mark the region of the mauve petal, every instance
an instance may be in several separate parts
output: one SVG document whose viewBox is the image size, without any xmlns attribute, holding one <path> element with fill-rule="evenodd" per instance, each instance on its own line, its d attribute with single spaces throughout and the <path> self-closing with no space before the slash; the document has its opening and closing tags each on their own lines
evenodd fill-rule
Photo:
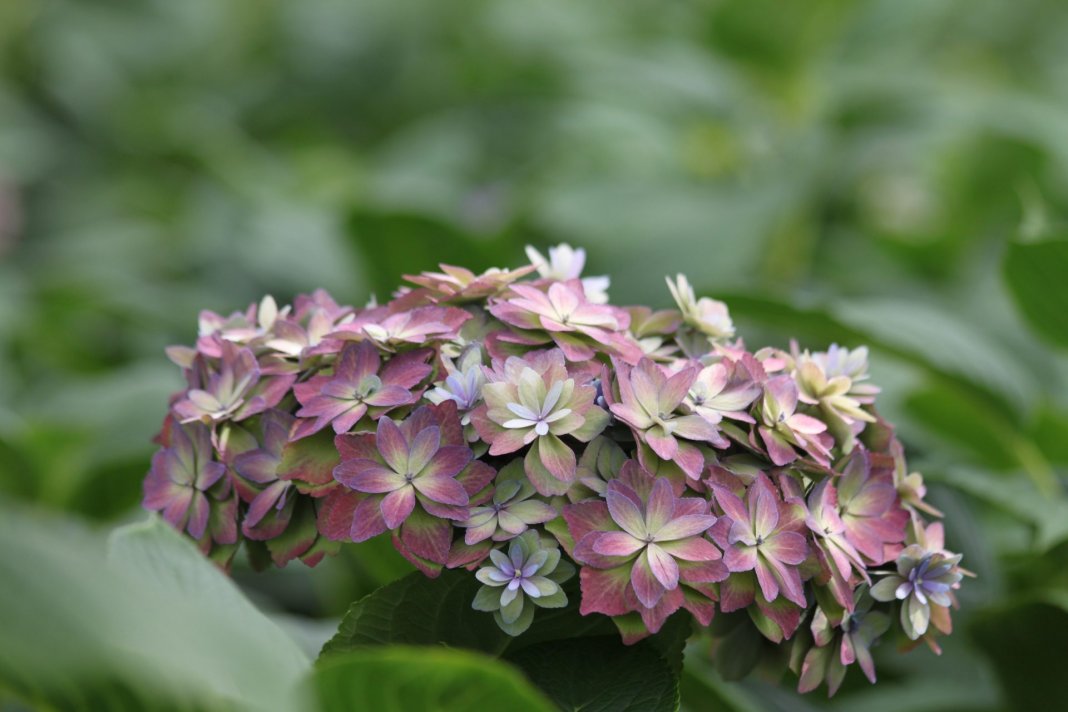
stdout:
<svg viewBox="0 0 1068 712">
<path fill-rule="evenodd" d="M 777 433 L 761 425 L 758 429 L 760 435 L 767 449 L 769 457 L 775 465 L 780 466 L 787 465 L 797 459 L 797 454 L 791 446 Z"/>
<path fill-rule="evenodd" d="M 757 552 L 755 547 L 742 547 L 732 546 L 725 549 L 723 555 L 723 560 L 725 564 L 731 572 L 739 572 L 752 570 L 757 564 L 758 557 Z"/>
<path fill-rule="evenodd" d="M 630 380 L 633 390 L 633 395 L 637 402 L 649 415 L 654 416 L 659 415 L 659 394 L 666 383 L 667 379 L 657 365 L 649 359 L 642 359 L 638 366 L 631 371 Z"/>
<path fill-rule="evenodd" d="M 400 538 L 404 545 L 414 554 L 434 563 L 443 565 L 447 562 L 452 542 L 453 527 L 450 521 L 431 516 L 417 509 L 404 523 L 400 530 Z"/>
<path fill-rule="evenodd" d="M 692 444 L 684 440 L 677 440 L 677 451 L 674 458 L 675 463 L 681 468 L 690 479 L 695 480 L 699 479 L 705 468 L 705 461 L 704 456 L 699 448 Z"/>
<path fill-rule="evenodd" d="M 402 387 L 394 385 L 384 385 L 383 387 L 367 396 L 362 400 L 368 405 L 378 407 L 395 406 L 414 403 L 416 399 L 414 395 L 409 391 Z"/>
<path fill-rule="evenodd" d="M 769 601 L 773 601 L 779 596 L 779 585 L 772 570 L 766 561 L 758 557 L 755 568 L 757 579 L 762 593 L 765 599 Z"/>
<path fill-rule="evenodd" d="M 490 449 L 489 454 L 495 456 L 512 453 L 526 445 L 526 432 L 518 430 L 504 430 L 490 439 L 482 436 L 484 440 L 492 443 Z"/>
<path fill-rule="evenodd" d="M 769 557 L 786 564 L 793 565 L 798 565 L 804 561 L 807 556 L 808 548 L 806 538 L 798 533 L 787 531 L 779 531 L 764 540 L 760 547 L 761 551 Z"/>
<path fill-rule="evenodd" d="M 203 463 L 197 477 L 196 488 L 202 491 L 206 491 L 219 481 L 226 473 L 226 467 L 222 463 L 216 462 Z"/>
<path fill-rule="evenodd" d="M 579 573 L 581 589 L 580 606 L 580 615 L 596 613 L 612 616 L 624 615 L 631 610 L 626 601 L 626 593 L 631 574 L 628 565 L 607 570 L 599 570 L 583 566 Z"/>
<path fill-rule="evenodd" d="M 769 559 L 768 564 L 778 584 L 780 593 L 789 601 L 803 608 L 807 607 L 802 583 L 798 569 Z"/>
<path fill-rule="evenodd" d="M 648 533 L 645 527 L 644 518 L 638 506 L 628 497 L 610 484 L 609 488 L 606 494 L 606 502 L 614 522 L 625 531 L 636 538 L 644 540 Z"/>
<path fill-rule="evenodd" d="M 251 503 L 244 519 L 244 525 L 248 527 L 255 527 L 272 508 L 274 508 L 280 497 L 284 495 L 292 483 L 285 481 L 276 481 L 255 497 Z"/>
<path fill-rule="evenodd" d="M 709 541 L 701 537 L 693 537 L 675 541 L 657 542 L 658 546 L 675 558 L 692 562 L 701 562 L 717 560 L 721 559 L 721 552 Z"/>
<path fill-rule="evenodd" d="M 765 394 L 773 399 L 779 407 L 780 411 L 788 417 L 795 412 L 798 398 L 798 389 L 792 377 L 788 375 L 781 375 L 768 379 L 765 383 Z"/>
<path fill-rule="evenodd" d="M 751 524 L 748 510 L 741 498 L 726 488 L 717 485 L 713 485 L 715 500 L 724 511 L 729 518 L 735 522 L 741 524 L 747 528 L 751 528 Z"/>
<path fill-rule="evenodd" d="M 654 607 L 664 594 L 665 588 L 653 573 L 646 548 L 635 561 L 631 569 L 631 584 L 636 595 L 641 604 L 648 608 Z"/>
<path fill-rule="evenodd" d="M 193 496 L 189 507 L 187 529 L 188 533 L 195 539 L 199 540 L 203 537 L 206 530 L 210 513 L 210 505 L 206 496 L 202 493 L 196 492 Z"/>
<path fill-rule="evenodd" d="M 555 342 L 568 361 L 580 363 L 588 361 L 596 357 L 596 351 L 584 342 L 577 336 L 573 334 L 556 332 L 552 334 L 553 341 Z M 543 326 L 546 320 L 542 318 L 541 323 Z"/>
<path fill-rule="evenodd" d="M 645 547 L 645 542 L 638 539 L 625 532 L 602 532 L 593 539 L 592 548 L 598 554 L 609 556 L 629 556 Z"/>
<path fill-rule="evenodd" d="M 366 498 L 351 491 L 343 488 L 336 488 L 320 500 L 317 521 L 317 529 L 323 536 L 332 541 L 341 541 L 352 540 L 351 532 L 354 521 L 354 512 L 359 504 Z M 378 510 L 377 503 L 375 503 L 374 512 Z"/>
<path fill-rule="evenodd" d="M 437 426 L 431 426 L 418 431 L 412 439 L 409 450 L 408 465 L 408 472 L 415 474 L 421 473 L 440 448 L 441 432 Z"/>
<path fill-rule="evenodd" d="M 563 506 L 562 514 L 574 542 L 579 542 L 590 532 L 604 531 L 613 528 L 613 521 L 606 503 L 598 500 L 591 500 Z"/>
<path fill-rule="evenodd" d="M 668 478 L 659 477 L 655 480 L 651 489 L 645 509 L 645 531 L 656 536 L 661 529 L 673 519 L 675 506 L 675 496 Z"/>
<path fill-rule="evenodd" d="M 659 413 L 668 414 L 675 410 L 686 396 L 697 375 L 698 371 L 695 367 L 688 367 L 671 376 L 657 392 L 657 407 Z"/>
<path fill-rule="evenodd" d="M 673 541 L 693 537 L 706 531 L 715 523 L 716 518 L 709 515 L 687 515 L 674 519 L 654 533 L 657 543 Z"/>
<path fill-rule="evenodd" d="M 432 459 L 428 464 L 416 473 L 420 478 L 456 477 L 470 463 L 473 457 L 473 452 L 465 446 L 444 446 L 437 450 Z"/>
<path fill-rule="evenodd" d="M 334 418 L 332 422 L 332 427 L 336 435 L 348 433 L 367 412 L 368 409 L 366 404 L 362 402 L 351 402 L 349 406 L 343 411 L 338 413 Z"/>
<path fill-rule="evenodd" d="M 497 528 L 497 520 L 491 519 L 480 525 L 467 528 L 465 532 L 465 543 L 469 545 L 473 545 L 486 540 L 493 536 Z"/>
<path fill-rule="evenodd" d="M 705 441 L 709 442 L 722 440 L 717 427 L 698 414 L 673 418 L 670 422 L 674 427 L 674 434 L 679 437 L 697 441 Z"/>
<path fill-rule="evenodd" d="M 335 375 L 356 384 L 368 377 L 378 373 L 381 363 L 380 355 L 377 348 L 369 342 L 364 341 L 356 343 L 349 343 L 344 346 L 335 368 Z"/>
<path fill-rule="evenodd" d="M 362 459 L 346 461 L 340 464 L 334 469 L 334 478 L 346 486 L 358 491 L 374 494 L 391 492 L 398 489 L 406 484 L 404 476 L 375 461 Z"/>
<path fill-rule="evenodd" d="M 395 471 L 399 473 L 408 473 L 409 444 L 404 434 L 395 422 L 387 417 L 383 417 L 378 420 L 376 441 L 379 452 L 387 464 Z"/>
<path fill-rule="evenodd" d="M 261 484 L 267 484 L 277 480 L 276 469 L 280 459 L 266 450 L 259 449 L 243 453 L 236 456 L 233 462 L 233 466 L 238 475 L 247 480 Z"/>
<path fill-rule="evenodd" d="M 177 497 L 184 496 L 185 492 L 192 491 L 189 487 L 177 483 L 152 471 L 145 479 L 143 483 L 144 496 L 142 502 L 143 507 L 150 510 L 161 510 L 166 507 Z"/>
<path fill-rule="evenodd" d="M 670 554 L 660 548 L 656 543 L 648 545 L 646 549 L 648 561 L 653 574 L 667 591 L 678 587 L 679 569 L 677 564 Z"/>
<path fill-rule="evenodd" d="M 383 520 L 389 529 L 395 529 L 403 523 L 411 514 L 414 508 L 416 500 L 414 487 L 407 485 L 389 493 L 383 498 L 380 505 Z"/>
<path fill-rule="evenodd" d="M 432 367 L 425 362 L 432 352 L 426 349 L 420 349 L 395 356 L 388 362 L 382 370 L 381 377 L 384 384 L 398 386 L 404 389 L 410 389 L 431 373 Z"/>
<path fill-rule="evenodd" d="M 644 432 L 644 440 L 655 453 L 659 457 L 664 460 L 669 461 L 675 458 L 678 452 L 679 445 L 675 438 L 670 434 L 660 425 L 654 425 Z"/>
<path fill-rule="evenodd" d="M 766 485 L 764 480 L 758 480 L 751 487 L 748 495 L 750 502 L 753 530 L 758 537 L 766 538 L 774 532 L 778 524 L 779 517 L 778 502 L 776 497 L 772 490 L 770 485 Z"/>
<path fill-rule="evenodd" d="M 878 517 L 891 508 L 897 496 L 895 488 L 888 482 L 868 482 L 857 495 L 847 500 L 841 497 L 843 509 L 851 515 L 859 517 Z"/>
<path fill-rule="evenodd" d="M 413 479 L 413 486 L 422 494 L 432 500 L 443 504 L 459 506 L 466 506 L 469 501 L 468 495 L 460 483 L 450 477 L 429 477 L 424 476 Z"/>
<path fill-rule="evenodd" d="M 190 487 L 177 486 L 163 506 L 161 517 L 175 528 L 181 530 L 186 519 L 196 491 Z"/>
<path fill-rule="evenodd" d="M 726 580 L 730 575 L 730 571 L 721 560 L 699 561 L 694 562 L 683 560 L 679 562 L 680 576 L 680 581 L 687 584 L 716 583 Z"/>
</svg>

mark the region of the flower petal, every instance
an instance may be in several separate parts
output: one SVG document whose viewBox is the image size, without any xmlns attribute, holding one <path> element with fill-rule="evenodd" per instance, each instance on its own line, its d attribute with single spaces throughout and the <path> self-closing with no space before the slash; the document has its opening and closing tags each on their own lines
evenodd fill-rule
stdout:
<svg viewBox="0 0 1068 712">
<path fill-rule="evenodd" d="M 466 506 L 469 501 L 468 495 L 461 484 L 451 477 L 416 477 L 412 483 L 418 492 L 432 500 L 439 503 L 460 506 Z"/>
<path fill-rule="evenodd" d="M 646 543 L 625 532 L 605 532 L 599 534 L 593 539 L 592 548 L 598 554 L 609 556 L 630 556 L 645 547 Z"/>
<path fill-rule="evenodd" d="M 635 593 L 641 604 L 647 608 L 653 608 L 664 594 L 665 588 L 654 574 L 648 556 L 648 548 L 641 553 L 632 566 L 630 580 Z"/>
<path fill-rule="evenodd" d="M 380 504 L 381 511 L 384 522 L 389 529 L 395 529 L 403 523 L 411 514 L 414 508 L 416 500 L 414 487 L 406 485 L 390 493 L 383 498 Z"/>
<path fill-rule="evenodd" d="M 614 522 L 629 534 L 643 541 L 648 534 L 645 526 L 645 521 L 640 509 L 633 501 L 616 487 L 613 481 L 609 486 L 606 495 L 607 506 Z"/>
</svg>

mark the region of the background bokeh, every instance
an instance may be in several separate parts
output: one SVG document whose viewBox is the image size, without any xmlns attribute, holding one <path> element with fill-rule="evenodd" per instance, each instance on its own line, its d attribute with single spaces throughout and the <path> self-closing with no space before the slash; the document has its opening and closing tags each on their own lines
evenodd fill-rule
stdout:
<svg viewBox="0 0 1068 712">
<path fill-rule="evenodd" d="M 314 0 L 6 0 L 0 4 L 0 490 L 5 498 L 105 528 L 138 518 L 140 486 L 169 394 L 181 384 L 162 347 L 194 340 L 197 310 L 236 311 L 268 291 L 281 301 L 321 285 L 351 304 L 389 295 L 401 277 L 444 261 L 477 269 L 523 263 L 523 246 L 568 242 L 588 250 L 590 274 L 611 274 L 613 302 L 669 305 L 664 275 L 684 270 L 701 292 L 726 299 L 749 345 L 870 345 L 882 412 L 894 421 L 949 522 L 949 544 L 980 577 L 967 583 L 945 656 L 878 649 L 881 683 L 871 688 L 853 672 L 831 709 L 1032 710 L 1056 692 L 1068 653 L 1068 333 L 1065 262 L 1028 257 L 1028 246 L 1059 232 L 1068 204 L 1068 4 L 1057 0 L 865 0 L 578 3 L 561 0 Z M 256 600 L 314 641 L 353 598 L 406 570 L 386 546 L 350 552 L 315 569 L 236 575 Z M 760 674 L 729 684 L 695 647 L 683 685 L 685 709 L 823 709 L 822 692 L 802 699 L 791 692 L 796 682 Z"/>
</svg>

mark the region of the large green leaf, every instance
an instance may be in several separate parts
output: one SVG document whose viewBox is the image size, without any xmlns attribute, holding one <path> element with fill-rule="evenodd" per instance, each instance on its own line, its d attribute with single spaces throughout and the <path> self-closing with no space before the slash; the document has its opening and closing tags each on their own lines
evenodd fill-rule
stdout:
<svg viewBox="0 0 1068 712">
<path fill-rule="evenodd" d="M 1004 261 L 1004 273 L 1006 281 L 1018 307 L 1036 332 L 1052 343 L 1063 347 L 1068 346 L 1068 263 L 1068 239 L 1048 239 L 1039 241 L 1019 241 L 1009 244 Z"/>
<path fill-rule="evenodd" d="M 351 710 L 365 710 L 377 712 L 407 712 L 413 710 L 432 712 L 466 712 L 474 710 L 520 712 L 548 712 L 554 708 L 514 667 L 484 655 L 464 650 L 401 646 L 388 647 L 359 650 L 324 659 L 316 667 L 312 681 L 321 712 L 347 712 Z"/>
<path fill-rule="evenodd" d="M 483 651 L 514 663 L 530 676 L 549 696 L 566 709 L 618 709 L 607 705 L 621 703 L 620 709 L 673 710 L 677 705 L 682 652 L 690 627 L 688 614 L 680 613 L 667 622 L 659 634 L 632 646 L 624 646 L 614 625 L 602 615 L 583 616 L 578 613 L 578 593 L 573 586 L 565 586 L 572 603 L 563 609 L 539 609 L 529 630 L 515 639 L 500 631 L 491 615 L 471 609 L 471 602 L 481 584 L 467 571 L 445 571 L 438 579 L 429 579 L 417 572 L 388 585 L 352 605 L 334 637 L 323 648 L 323 659 L 369 646 L 396 644 L 439 645 Z"/>
<path fill-rule="evenodd" d="M 310 665 L 307 658 L 289 637 L 250 604 L 229 580 L 187 541 L 157 519 L 122 529 L 113 538 L 109 556 L 102 536 L 77 525 L 0 506 L 0 637 L 0 682 L 21 696 L 67 708 L 96 709 L 139 709 L 171 706 L 214 709 L 287 710 L 299 706 L 298 683 Z"/>
<path fill-rule="evenodd" d="M 617 635 L 579 638 L 564 642 L 552 641 L 530 646 L 507 658 L 523 670 L 562 710 L 582 710 L 586 712 L 648 712 L 677 709 L 679 704 L 679 680 L 667 661 L 659 655 L 654 646 L 646 641 L 630 647 L 623 646 Z"/>
</svg>

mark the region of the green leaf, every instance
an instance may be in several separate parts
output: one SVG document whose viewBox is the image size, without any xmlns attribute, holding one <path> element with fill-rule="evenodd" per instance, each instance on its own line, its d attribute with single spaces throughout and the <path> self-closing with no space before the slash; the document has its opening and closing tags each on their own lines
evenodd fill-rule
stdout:
<svg viewBox="0 0 1068 712">
<path fill-rule="evenodd" d="M 561 709 L 588 712 L 652 712 L 677 710 L 679 702 L 679 678 L 653 644 L 644 641 L 633 646 L 623 646 L 617 635 L 573 639 L 563 645 L 553 641 L 530 646 L 506 658 L 521 668 Z"/>
<path fill-rule="evenodd" d="M 536 609 L 532 626 L 516 639 L 500 630 L 490 614 L 474 610 L 471 605 L 481 585 L 470 572 L 448 570 L 435 580 L 416 573 L 390 584 L 354 604 L 344 618 L 336 635 L 323 647 L 323 659 L 371 645 L 409 644 L 438 645 L 471 649 L 495 655 L 518 665 L 556 701 L 569 709 L 588 702 L 594 706 L 582 709 L 616 709 L 607 705 L 620 699 L 636 706 L 619 709 L 676 709 L 670 706 L 642 706 L 677 701 L 683 647 L 690 630 L 690 616 L 681 613 L 668 620 L 661 632 L 634 646 L 624 646 L 611 620 L 602 615 L 581 616 L 578 611 L 579 594 L 573 580 L 565 588 L 570 602 L 566 608 Z M 629 683 L 648 678 L 650 686 L 627 691 Z M 597 641 L 590 650 L 588 641 Z M 586 670 L 593 665 L 600 671 Z"/>
<path fill-rule="evenodd" d="M 1007 250 L 1003 265 L 1005 280 L 1018 307 L 1035 331 L 1051 343 L 1063 347 L 1068 346 L 1068 281 L 1064 278 L 1068 273 L 1068 239 L 1048 239 L 1034 242 L 1011 242 Z"/>
<path fill-rule="evenodd" d="M 551 712 L 553 706 L 513 667 L 484 655 L 462 650 L 418 647 L 390 646 L 384 648 L 364 649 L 325 659 L 316 666 L 312 681 L 321 712 L 347 712 L 351 710 L 372 710 L 376 712 L 407 712 L 411 710 L 432 710 L 436 712 L 465 712 L 469 710 L 506 710 L 510 712 Z"/>
<path fill-rule="evenodd" d="M 1 506 L 0 511 L 0 641 L 0 686 L 63 708 L 108 708 L 115 699 L 152 700 L 147 706 L 129 702 L 130 709 L 181 706 L 259 710 L 288 710 L 300 705 L 297 684 L 309 667 L 309 660 L 283 631 L 257 610 L 232 583 L 187 540 L 156 518 L 117 531 L 107 556 L 104 537 L 79 526 Z M 84 695 L 109 701 L 99 707 L 75 700 Z"/>
<path fill-rule="evenodd" d="M 322 655 L 349 651 L 361 646 L 395 644 L 426 645 L 445 645 L 499 654 L 508 646 L 509 637 L 498 628 L 491 615 L 471 609 L 471 604 L 481 585 L 469 571 L 445 571 L 436 579 L 429 579 L 417 571 L 383 587 L 353 604 L 342 620 L 337 633 L 323 648 Z"/>
</svg>

